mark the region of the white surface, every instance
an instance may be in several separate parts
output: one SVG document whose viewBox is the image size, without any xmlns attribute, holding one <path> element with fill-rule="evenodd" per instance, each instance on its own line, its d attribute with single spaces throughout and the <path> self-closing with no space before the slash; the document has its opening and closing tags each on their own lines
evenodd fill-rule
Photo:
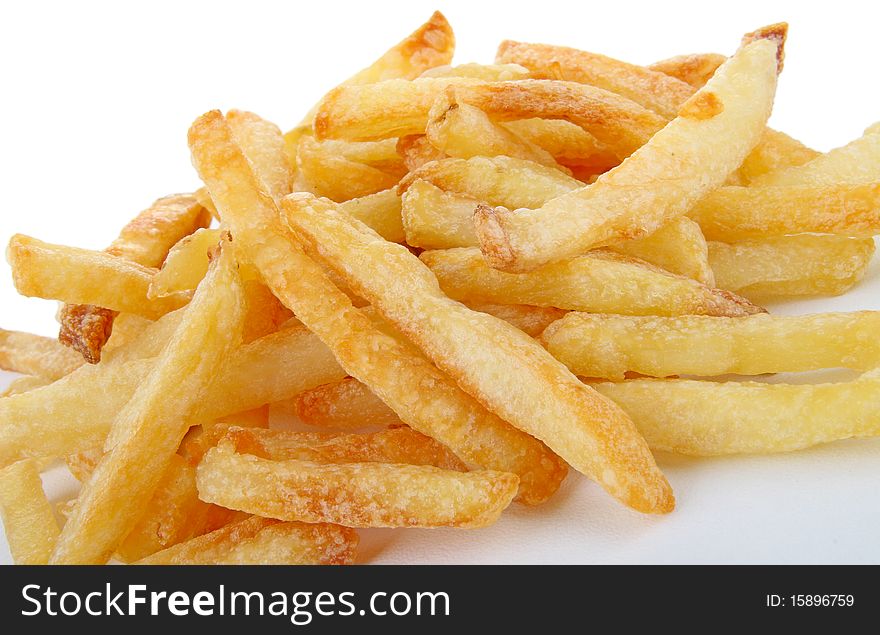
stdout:
<svg viewBox="0 0 880 635">
<path fill-rule="evenodd" d="M 101 249 L 124 221 L 162 194 L 197 187 L 184 139 L 189 122 L 209 108 L 247 107 L 289 128 L 325 90 L 369 62 L 439 7 L 451 21 L 458 39 L 456 62 L 491 61 L 498 40 L 510 38 L 571 45 L 641 63 L 689 52 L 732 52 L 742 33 L 784 18 L 792 27 L 772 124 L 822 151 L 849 141 L 880 116 L 876 68 L 880 53 L 876 29 L 879 10 L 864 2 L 737 2 L 724 5 L 693 2 L 574 3 L 566 2 L 245 2 L 66 3 L 5 3 L 0 11 L 0 57 L 3 61 L 0 128 L 2 132 L 0 242 L 19 231 L 50 241 Z M 446 563 L 829 562 L 880 562 L 880 547 L 875 534 L 880 518 L 880 440 L 843 442 L 784 456 L 697 460 L 658 456 L 676 492 L 678 508 L 663 518 L 642 517 L 621 507 L 585 479 L 574 474 L 550 503 L 534 510 L 513 506 L 496 526 L 482 531 L 420 530 L 364 532 L 362 553 L 365 561 Z M 15 295 L 5 261 L 0 268 L 0 326 L 55 335 L 54 304 Z M 880 308 L 880 268 L 875 262 L 865 282 L 845 296 L 776 306 L 783 313 Z M 49 495 L 58 501 L 76 490 L 60 467 L 45 475 Z M 0 562 L 10 561 L 5 542 L 0 542 Z"/>
</svg>

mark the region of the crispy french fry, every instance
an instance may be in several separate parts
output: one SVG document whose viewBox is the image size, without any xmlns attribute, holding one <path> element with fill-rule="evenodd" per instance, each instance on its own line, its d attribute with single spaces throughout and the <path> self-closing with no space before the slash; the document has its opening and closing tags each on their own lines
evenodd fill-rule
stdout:
<svg viewBox="0 0 880 635">
<path fill-rule="evenodd" d="M 617 165 L 620 161 L 610 152 L 592 135 L 580 127 L 562 119 L 550 119 L 532 118 L 505 122 L 500 124 L 521 138 L 542 148 L 551 154 L 558 163 L 570 167 L 574 166 L 590 168 L 600 173 Z"/>
<path fill-rule="evenodd" d="M 222 417 L 216 421 L 195 426 L 189 429 L 177 452 L 193 467 L 197 465 L 208 450 L 216 445 L 231 427 L 248 428 L 252 427 L 261 428 L 268 428 L 269 422 L 269 403 L 251 410 Z"/>
<path fill-rule="evenodd" d="M 208 252 L 218 243 L 222 229 L 200 229 L 192 234 L 183 238 L 171 248 L 159 271 L 152 277 L 148 291 L 148 298 L 161 297 L 194 290 L 207 273 L 209 261 Z"/>
<path fill-rule="evenodd" d="M 355 531 L 338 525 L 285 522 L 253 516 L 247 519 L 161 551 L 135 563 L 139 565 L 252 565 L 256 564 L 317 565 L 354 564 L 358 537 Z"/>
<path fill-rule="evenodd" d="M 59 534 L 59 528 L 50 505 L 44 493 L 36 460 L 31 459 L 18 462 L 0 471 L 0 516 L 14 564 L 36 565 L 47 564 Z"/>
<path fill-rule="evenodd" d="M 160 267 L 169 249 L 183 237 L 202 227 L 207 227 L 211 218 L 207 208 L 198 201 L 198 197 L 190 195 L 172 195 L 159 199 L 128 223 L 106 251 L 110 254 L 147 267 Z M 96 363 L 100 360 L 102 348 L 110 336 L 116 312 L 99 306 L 67 304 L 61 308 L 59 341 L 81 353 L 87 362 Z"/>
<path fill-rule="evenodd" d="M 424 134 L 414 134 L 400 137 L 396 145 L 398 153 L 401 155 L 408 170 L 412 171 L 417 169 L 429 162 L 444 159 L 448 156 L 432 145 Z"/>
<path fill-rule="evenodd" d="M 40 377 L 27 375 L 13 379 L 5 389 L 0 393 L 0 397 L 7 397 L 24 393 L 34 389 L 42 387 L 53 382 Z"/>
<path fill-rule="evenodd" d="M 365 314 L 355 308 L 348 297 L 331 282 L 319 265 L 306 256 L 292 235 L 281 224 L 275 204 L 261 189 L 243 154 L 234 146 L 221 113 L 212 111 L 196 121 L 190 131 L 190 145 L 196 166 L 235 237 L 237 257 L 256 265 L 268 285 L 331 350 L 348 373 L 370 386 L 408 425 L 440 441 L 468 463 L 519 474 L 522 500 L 533 504 L 544 500 L 557 489 L 566 472 L 563 463 L 539 442 L 484 409 L 410 345 L 379 330 Z M 430 401 L 421 397 L 428 385 L 431 391 Z"/>
<path fill-rule="evenodd" d="M 827 233 L 863 237 L 880 234 L 880 181 L 857 185 L 805 186 L 777 186 L 723 187 L 708 195 L 691 210 L 690 216 L 700 224 L 706 239 L 730 242 L 747 239 L 803 233 Z"/>
<path fill-rule="evenodd" d="M 848 290 L 863 278 L 875 249 L 873 238 L 850 238 L 843 236 L 802 234 L 801 235 L 764 238 L 730 244 L 712 241 L 708 243 L 710 265 L 715 274 L 717 287 L 740 294 L 755 301 L 776 297 L 822 295 L 838 295 Z"/>
<path fill-rule="evenodd" d="M 543 264 L 582 252 L 591 247 L 639 237 L 652 233 L 675 217 L 684 213 L 703 196 L 722 183 L 757 142 L 771 109 L 776 83 L 777 43 L 771 39 L 759 39 L 744 46 L 719 69 L 707 85 L 682 106 L 679 115 L 624 163 L 599 177 L 595 183 L 552 200 L 540 208 L 511 212 L 505 208 L 479 207 L 474 215 L 482 251 L 493 267 L 510 271 L 527 271 Z M 719 142 L 727 149 L 724 153 L 716 152 Z"/>
<path fill-rule="evenodd" d="M 453 66 L 446 65 L 434 67 L 423 72 L 420 77 L 436 78 L 449 77 L 460 77 L 476 79 L 484 81 L 508 81 L 531 78 L 531 73 L 527 69 L 517 64 L 486 64 L 469 63 Z"/>
<path fill-rule="evenodd" d="M 210 217 L 219 221 L 220 219 L 209 193 L 207 192 L 206 188 L 202 187 L 197 190 L 193 193 L 193 196 L 199 204 L 209 212 Z"/>
<path fill-rule="evenodd" d="M 369 226 L 386 239 L 393 242 L 404 242 L 405 238 L 401 210 L 401 198 L 394 187 L 368 196 L 350 199 L 341 204 L 341 208 L 346 212 Z"/>
<path fill-rule="evenodd" d="M 832 313 L 802 316 L 755 315 L 737 318 L 720 318 L 701 316 L 666 317 L 639 317 L 570 313 L 547 328 L 541 338 L 546 348 L 576 374 L 581 376 L 621 380 L 628 371 L 654 377 L 676 375 L 715 376 L 730 374 L 752 375 L 844 367 L 859 370 L 869 370 L 880 365 L 880 343 L 876 336 L 880 329 L 880 312 L 863 311 L 851 313 Z"/>
<path fill-rule="evenodd" d="M 261 176 L 263 187 L 273 196 L 283 196 L 291 192 L 293 187 L 293 174 L 285 149 L 283 137 L 277 127 L 249 112 L 236 110 L 231 110 L 228 116 L 229 124 L 238 144 L 248 149 L 248 160 L 252 162 Z"/>
<path fill-rule="evenodd" d="M 873 370 L 850 382 L 804 385 L 768 384 L 753 382 L 718 382 L 689 380 L 640 379 L 619 383 L 595 383 L 596 389 L 619 404 L 631 416 L 653 449 L 698 456 L 752 453 L 774 453 L 791 451 L 846 438 L 880 435 L 880 421 L 877 416 L 880 392 L 880 374 Z"/>
<path fill-rule="evenodd" d="M 495 522 L 517 492 L 518 480 L 515 474 L 493 471 L 458 472 L 434 467 L 372 462 L 325 464 L 296 460 L 274 461 L 247 454 L 237 454 L 228 443 L 222 443 L 207 453 L 197 470 L 199 492 L 203 500 L 266 517 L 315 523 L 329 522 L 351 527 L 433 527 L 446 526 L 466 528 L 484 527 Z"/>
<path fill-rule="evenodd" d="M 339 202 L 369 195 L 392 187 L 399 181 L 399 174 L 390 174 L 365 163 L 357 162 L 322 147 L 322 143 L 309 136 L 303 136 L 299 142 L 297 153 L 297 164 L 304 188 L 320 196 L 325 196 Z"/>
<path fill-rule="evenodd" d="M 744 160 L 737 172 L 744 183 L 750 184 L 763 175 L 774 171 L 803 165 L 818 157 L 820 153 L 806 146 L 802 143 L 781 132 L 766 127 L 761 140 L 748 156 Z"/>
<path fill-rule="evenodd" d="M 154 319 L 185 304 L 189 296 L 177 295 L 151 299 L 146 296 L 155 270 L 107 253 L 51 244 L 18 234 L 12 237 L 7 249 L 7 258 L 11 267 L 16 288 L 22 295 L 62 301 L 70 304 L 93 305 L 115 311 L 128 312 Z"/>
<path fill-rule="evenodd" d="M 357 434 L 306 432 L 234 427 L 229 429 L 225 438 L 231 442 L 235 451 L 277 461 L 298 460 L 335 464 L 348 463 L 375 462 L 417 465 L 428 465 L 447 470 L 467 471 L 467 466 L 446 448 L 431 438 L 401 425 L 398 420 L 398 427 L 369 433 Z M 375 401 L 383 403 L 374 396 Z"/>
<path fill-rule="evenodd" d="M 449 376 L 501 417 L 541 439 L 573 466 L 593 478 L 626 504 L 643 511 L 669 512 L 675 503 L 670 488 L 629 420 L 613 404 L 584 389 L 569 371 L 527 335 L 493 316 L 472 311 L 443 295 L 433 274 L 405 248 L 386 241 L 359 222 L 333 208 L 332 204 L 296 193 L 284 199 L 285 219 L 311 253 L 333 268 L 381 314 L 423 350 Z"/>
<path fill-rule="evenodd" d="M 708 287 L 691 279 L 669 273 L 641 261 L 606 250 L 595 250 L 583 255 L 554 263 L 528 273 L 508 273 L 492 269 L 475 247 L 423 252 L 420 257 L 436 276 L 442 289 L 449 297 L 461 301 L 469 301 L 547 306 L 570 310 L 631 315 L 708 315 L 733 317 L 763 312 L 761 308 L 731 293 Z"/>
<path fill-rule="evenodd" d="M 340 381 L 324 385 L 305 391 L 290 401 L 291 411 L 300 421 L 309 425 L 343 429 L 357 429 L 376 426 L 384 427 L 400 424 L 400 418 L 366 386 L 351 376 Z"/>
<path fill-rule="evenodd" d="M 727 58 L 720 54 L 709 53 L 705 54 L 688 54 L 671 57 L 648 65 L 648 69 L 666 74 L 690 85 L 696 89 L 702 88 L 718 68 Z"/>
<path fill-rule="evenodd" d="M 164 473 L 188 428 L 196 422 L 200 402 L 224 357 L 233 351 L 240 337 L 244 315 L 243 294 L 229 244 L 221 242 L 215 255 L 214 264 L 197 290 L 176 331 L 149 374 L 114 421 L 114 427 L 120 430 L 113 446 L 105 444 L 106 453 L 79 495 L 73 514 L 63 529 L 51 558 L 54 564 L 105 562 L 133 526 L 142 499 L 153 495 L 158 485 L 158 475 Z"/>
<path fill-rule="evenodd" d="M 407 244 L 424 249 L 443 249 L 476 246 L 478 242 L 472 219 L 473 213 L 480 201 L 467 195 L 446 191 L 423 179 L 414 179 L 401 196 L 401 214 Z"/>
<path fill-rule="evenodd" d="M 0 329 L 0 368 L 49 380 L 56 380 L 68 374 L 83 364 L 82 356 L 53 339 L 28 333 Z"/>
<path fill-rule="evenodd" d="M 566 311 L 552 307 L 542 307 L 518 304 L 497 304 L 481 302 L 467 302 L 466 305 L 473 310 L 490 314 L 514 326 L 520 330 L 533 337 L 540 335 L 544 330 L 548 326 L 565 315 Z"/>
</svg>

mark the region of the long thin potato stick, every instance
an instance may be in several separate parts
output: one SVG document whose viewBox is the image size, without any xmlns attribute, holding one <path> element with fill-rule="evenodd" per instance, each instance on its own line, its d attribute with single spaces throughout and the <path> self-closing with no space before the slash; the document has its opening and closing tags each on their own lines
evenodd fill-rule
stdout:
<svg viewBox="0 0 880 635">
<path fill-rule="evenodd" d="M 166 549 L 134 563 L 140 565 L 336 565 L 354 563 L 358 537 L 355 531 L 338 525 L 285 522 L 253 516 L 247 519 Z"/>
<path fill-rule="evenodd" d="M 774 40 L 760 39 L 744 46 L 719 69 L 707 85 L 682 106 L 678 116 L 622 164 L 601 176 L 595 183 L 555 199 L 538 209 L 510 211 L 505 208 L 479 207 L 474 214 L 482 251 L 493 267 L 511 271 L 527 271 L 543 264 L 582 252 L 592 247 L 647 235 L 681 214 L 725 180 L 757 142 L 770 112 L 775 91 L 778 47 Z M 725 152 L 717 152 L 718 144 L 725 148 Z"/>
<path fill-rule="evenodd" d="M 265 517 L 314 523 L 329 522 L 351 527 L 433 527 L 446 526 L 468 528 L 484 527 L 495 522 L 517 492 L 518 480 L 515 474 L 493 471 L 459 472 L 432 467 L 373 462 L 326 464 L 295 460 L 274 461 L 247 454 L 238 454 L 226 442 L 209 451 L 198 468 L 198 487 L 202 500 Z"/>
<path fill-rule="evenodd" d="M 546 442 L 554 451 L 628 505 L 644 512 L 670 512 L 675 502 L 669 486 L 631 422 L 614 405 L 583 386 L 570 372 L 527 335 L 493 316 L 473 311 L 443 295 L 434 275 L 405 248 L 386 241 L 359 222 L 333 208 L 332 204 L 298 193 L 285 198 L 285 218 L 310 251 L 332 268 L 371 302 L 374 308 L 416 344 L 462 387 L 503 418 Z"/>
<path fill-rule="evenodd" d="M 300 421 L 309 425 L 343 429 L 357 429 L 376 426 L 385 427 L 401 423 L 399 417 L 366 386 L 351 376 L 340 381 L 323 385 L 304 392 L 292 400 L 293 411 Z"/>
<path fill-rule="evenodd" d="M 367 196 L 348 200 L 341 204 L 342 209 L 370 227 L 389 241 L 402 243 L 405 239 L 401 210 L 401 197 L 397 194 L 396 187 Z"/>
<path fill-rule="evenodd" d="M 238 257 L 256 265 L 269 287 L 332 351 L 345 370 L 371 387 L 407 424 L 445 444 L 467 463 L 519 474 L 524 502 L 542 502 L 556 490 L 565 474 L 565 466 L 545 446 L 484 409 L 410 345 L 378 330 L 367 316 L 352 306 L 350 299 L 333 284 L 320 267 L 306 255 L 292 235 L 281 223 L 273 200 L 262 192 L 242 153 L 234 145 L 222 115 L 215 110 L 196 121 L 189 133 L 194 162 L 235 237 Z M 424 390 L 430 386 L 432 400 L 421 399 Z"/>
<path fill-rule="evenodd" d="M 640 379 L 619 383 L 594 384 L 596 389 L 616 402 L 629 413 L 653 449 L 697 456 L 708 456 L 749 453 L 775 453 L 796 450 L 841 439 L 880 435 L 880 372 L 873 370 L 850 382 L 806 385 L 768 384 L 753 382 L 718 382 L 687 380 Z"/>
<path fill-rule="evenodd" d="M 7 467 L 0 472 L 0 514 L 9 548 L 14 564 L 36 565 L 47 564 L 59 534 L 59 529 L 50 504 L 44 493 L 36 460 L 24 460 Z"/>
<path fill-rule="evenodd" d="M 114 446 L 105 448 L 107 452 L 82 490 L 72 515 L 63 529 L 51 559 L 54 564 L 105 562 L 133 525 L 142 499 L 151 495 L 189 427 L 196 423 L 200 404 L 224 357 L 233 351 L 241 334 L 244 311 L 243 292 L 229 244 L 221 242 L 211 269 L 197 290 L 175 333 L 148 376 L 115 419 L 114 426 L 123 430 Z"/>
<path fill-rule="evenodd" d="M 712 76 L 719 66 L 727 59 L 722 54 L 707 53 L 705 54 L 684 54 L 665 59 L 648 65 L 648 69 L 660 72 L 687 83 L 696 89 L 701 88 Z"/>
<path fill-rule="evenodd" d="M 0 329 L 0 368 L 49 380 L 56 380 L 68 374 L 83 364 L 82 356 L 61 344 L 56 340 L 28 333 Z"/>
<path fill-rule="evenodd" d="M 737 318 L 723 318 L 699 316 L 667 317 L 639 317 L 570 313 L 547 328 L 541 338 L 548 350 L 579 376 L 621 380 L 628 371 L 655 377 L 676 375 L 715 376 L 729 374 L 753 375 L 844 367 L 859 370 L 869 370 L 880 365 L 880 312 L 863 311 L 851 313 L 832 313 L 802 316 L 755 315 Z"/>
<path fill-rule="evenodd" d="M 200 229 L 190 235 L 183 238 L 170 249 L 167 256 L 160 269 L 152 278 L 148 292 L 148 297 L 153 298 L 194 290 L 207 273 L 209 261 L 208 253 L 219 241 L 222 229 Z"/>
</svg>

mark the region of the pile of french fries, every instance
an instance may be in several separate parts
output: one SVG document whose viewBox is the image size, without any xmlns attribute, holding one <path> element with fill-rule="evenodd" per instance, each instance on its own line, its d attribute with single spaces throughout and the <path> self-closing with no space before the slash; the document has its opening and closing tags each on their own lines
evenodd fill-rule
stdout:
<svg viewBox="0 0 880 635">
<path fill-rule="evenodd" d="M 204 187 L 192 194 L 163 197 L 135 218 L 103 253 L 51 244 L 18 234 L 6 251 L 20 294 L 61 301 L 59 340 L 3 330 L 0 334 L 0 367 L 21 373 L 0 401 L 0 509 L 13 558 L 20 563 L 343 563 L 355 562 L 359 527 L 481 527 L 494 523 L 512 501 L 535 506 L 552 498 L 571 466 L 625 505 L 644 514 L 672 512 L 674 493 L 652 456 L 654 449 L 699 456 L 781 452 L 880 431 L 880 313 L 867 311 L 788 317 L 772 316 L 759 304 L 766 299 L 844 293 L 864 276 L 880 226 L 880 126 L 824 155 L 766 126 L 784 56 L 784 23 L 746 34 L 734 55 L 685 55 L 644 67 L 564 47 L 504 41 L 493 64 L 451 65 L 455 38 L 439 13 L 365 69 L 328 93 L 289 133 L 251 113 L 210 111 L 189 128 L 189 149 Z M 53 507 L 44 495 L 39 474 L 54 459 L 63 459 L 83 487 L 76 498 Z M 850 381 L 821 384 L 764 383 L 739 377 L 843 367 L 864 373 Z"/>
</svg>

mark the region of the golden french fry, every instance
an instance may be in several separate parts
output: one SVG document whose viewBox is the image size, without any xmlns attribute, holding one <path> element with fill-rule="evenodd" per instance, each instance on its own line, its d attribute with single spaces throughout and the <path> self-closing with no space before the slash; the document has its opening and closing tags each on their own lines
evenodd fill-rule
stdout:
<svg viewBox="0 0 880 635">
<path fill-rule="evenodd" d="M 56 380 L 68 374 L 83 364 L 82 356 L 61 344 L 56 340 L 28 333 L 0 329 L 0 368 L 49 380 Z"/>
<path fill-rule="evenodd" d="M 285 219 L 311 253 L 333 268 L 381 314 L 423 350 L 444 372 L 498 415 L 543 441 L 572 465 L 601 484 L 611 493 L 638 510 L 656 512 L 670 511 L 675 503 L 669 485 L 656 467 L 652 456 L 628 419 L 615 406 L 584 387 L 570 372 L 526 334 L 490 315 L 472 311 L 443 295 L 434 275 L 405 248 L 386 241 L 359 222 L 335 209 L 332 204 L 299 193 L 284 199 Z"/>
<path fill-rule="evenodd" d="M 105 444 L 106 453 L 79 495 L 74 512 L 62 531 L 50 561 L 56 564 L 105 562 L 135 523 L 141 499 L 151 496 L 156 490 L 158 478 L 166 469 L 188 428 L 196 422 L 200 404 L 223 358 L 233 352 L 241 333 L 244 314 L 243 293 L 229 244 L 225 238 L 215 253 L 214 264 L 197 290 L 176 331 L 149 374 L 114 421 L 116 445 Z"/>
<path fill-rule="evenodd" d="M 666 74 L 690 85 L 696 89 L 702 88 L 718 68 L 727 58 L 720 54 L 709 53 L 705 54 L 688 54 L 671 57 L 648 65 L 648 69 Z"/>
<path fill-rule="evenodd" d="M 18 234 L 12 237 L 7 249 L 7 258 L 12 269 L 14 285 L 21 295 L 64 301 L 70 304 L 93 305 L 115 311 L 128 312 L 154 319 L 185 304 L 189 296 L 179 295 L 148 299 L 147 294 L 155 270 L 107 253 L 51 244 Z"/>
<path fill-rule="evenodd" d="M 397 150 L 403 159 L 408 170 L 412 171 L 417 169 L 428 162 L 441 160 L 447 157 L 447 155 L 432 145 L 424 134 L 414 134 L 400 137 L 396 145 Z"/>
<path fill-rule="evenodd" d="M 357 429 L 376 426 L 384 427 L 400 424 L 400 418 L 366 386 L 351 376 L 340 381 L 324 385 L 305 391 L 290 401 L 290 410 L 301 422 L 311 425 L 343 429 Z M 274 409 L 279 404 L 272 404 Z"/>
<path fill-rule="evenodd" d="M 514 326 L 528 335 L 535 337 L 541 334 L 545 328 L 565 315 L 566 311 L 552 307 L 542 307 L 518 304 L 497 304 L 481 302 L 466 302 L 465 304 L 472 310 L 490 314 Z"/>
<path fill-rule="evenodd" d="M 228 115 L 229 126 L 239 145 L 247 149 L 248 160 L 252 162 L 261 176 L 263 187 L 273 196 L 284 196 L 293 190 L 293 172 L 289 163 L 285 149 L 283 136 L 277 126 L 266 121 L 249 112 L 237 110 L 231 110 Z"/>
<path fill-rule="evenodd" d="M 553 307 L 570 310 L 631 315 L 689 315 L 740 316 L 763 312 L 761 308 L 731 293 L 708 287 L 691 279 L 669 273 L 642 261 L 605 250 L 595 250 L 579 256 L 547 265 L 527 273 L 507 273 L 490 268 L 476 247 L 422 252 L 420 258 L 436 276 L 442 289 L 449 297 L 461 301 L 522 304 Z"/>
<path fill-rule="evenodd" d="M 106 251 L 111 254 L 147 267 L 160 267 L 169 249 L 182 238 L 199 228 L 207 227 L 211 219 L 207 207 L 203 206 L 195 195 L 171 195 L 158 200 L 128 223 Z M 67 304 L 61 308 L 59 340 L 81 354 L 88 363 L 96 363 L 100 360 L 102 348 L 110 336 L 116 312 L 97 306 Z"/>
<path fill-rule="evenodd" d="M 737 172 L 744 183 L 751 184 L 762 175 L 775 171 L 795 166 L 801 166 L 820 156 L 819 152 L 806 146 L 802 143 L 781 132 L 766 127 L 760 142 L 744 160 Z"/>
<path fill-rule="evenodd" d="M 140 565 L 252 565 L 256 564 L 317 565 L 337 565 L 354 563 L 358 537 L 355 531 L 338 525 L 285 522 L 253 516 L 247 519 L 166 549 L 134 563 Z"/>
<path fill-rule="evenodd" d="M 393 242 L 401 242 L 405 240 L 401 209 L 401 198 L 394 187 L 368 196 L 350 199 L 341 204 L 341 208 L 346 212 L 369 226 L 386 239 Z"/>
<path fill-rule="evenodd" d="M 302 136 L 297 149 L 297 165 L 304 188 L 320 196 L 325 196 L 339 202 L 369 195 L 393 187 L 399 180 L 400 174 L 387 173 L 370 165 L 352 160 L 322 147 L 322 143 L 309 136 Z"/>
<path fill-rule="evenodd" d="M 166 258 L 159 271 L 152 277 L 148 291 L 148 298 L 161 297 L 187 291 L 194 290 L 207 273 L 209 261 L 208 252 L 218 243 L 222 229 L 199 229 L 192 234 L 183 238 L 170 249 Z"/>
<path fill-rule="evenodd" d="M 524 140 L 543 148 L 561 164 L 570 167 L 576 166 L 590 168 L 600 173 L 617 165 L 620 161 L 610 152 L 592 135 L 580 127 L 563 119 L 550 119 L 533 118 L 504 122 L 500 124 Z"/>
<path fill-rule="evenodd" d="M 639 317 L 570 313 L 547 328 L 541 338 L 546 348 L 579 376 L 621 380 L 628 371 L 654 377 L 677 375 L 714 376 L 730 374 L 753 375 L 781 372 L 796 372 L 839 367 L 867 370 L 880 366 L 880 343 L 876 336 L 880 329 L 880 312 L 862 311 L 850 313 L 834 313 L 800 316 L 755 315 L 736 318 L 721 318 L 701 316 L 664 317 Z"/>
<path fill-rule="evenodd" d="M 59 528 L 50 505 L 44 493 L 36 460 L 31 459 L 18 462 L 0 471 L 0 516 L 14 564 L 38 565 L 47 564 L 59 534 Z"/>
<path fill-rule="evenodd" d="M 717 286 L 756 301 L 776 297 L 820 295 L 838 295 L 848 290 L 863 278 L 875 249 L 873 238 L 851 238 L 843 236 L 802 234 L 793 236 L 770 237 L 730 244 L 712 241 L 708 243 L 710 265 L 715 274 Z"/>
<path fill-rule="evenodd" d="M 616 402 L 628 412 L 653 449 L 698 456 L 752 453 L 774 453 L 791 451 L 846 438 L 880 435 L 880 419 L 876 416 L 880 405 L 880 372 L 873 370 L 850 382 L 804 385 L 768 384 L 753 382 L 723 382 L 684 380 L 641 379 L 617 383 L 594 384 L 596 389 Z"/>
<path fill-rule="evenodd" d="M 479 207 L 475 213 L 475 221 L 482 251 L 493 267 L 510 271 L 523 271 L 582 252 L 591 247 L 639 237 L 652 233 L 674 218 L 684 213 L 703 196 L 722 183 L 757 142 L 771 109 L 776 83 L 777 43 L 771 39 L 759 39 L 744 46 L 717 71 L 711 81 L 680 108 L 680 115 L 621 165 L 604 174 L 594 183 L 553 200 L 538 209 L 522 209 L 512 213 L 505 208 Z M 724 153 L 717 152 L 718 143 L 727 148 Z"/>
<path fill-rule="evenodd" d="M 397 420 L 398 427 L 375 432 L 359 434 L 306 432 L 233 427 L 227 431 L 225 438 L 230 441 L 236 452 L 248 454 L 275 461 L 298 460 L 335 464 L 348 463 L 377 462 L 416 465 L 428 465 L 447 470 L 467 471 L 467 466 L 446 448 L 429 437 L 401 425 Z M 382 403 L 374 395 L 373 400 Z"/>
<path fill-rule="evenodd" d="M 480 201 L 469 196 L 443 190 L 430 182 L 420 179 L 416 179 L 410 183 L 401 197 L 401 215 L 407 244 L 424 249 L 443 249 L 476 246 L 478 243 L 473 224 L 473 213 Z"/>
<path fill-rule="evenodd" d="M 698 223 L 707 239 L 731 242 L 747 239 L 803 233 L 827 233 L 864 237 L 880 234 L 880 178 L 877 182 L 857 185 L 803 186 L 775 186 L 723 187 L 708 195 L 693 208 L 689 214 Z"/>
<path fill-rule="evenodd" d="M 190 428 L 177 452 L 192 466 L 196 466 L 208 450 L 216 445 L 231 427 L 249 427 L 267 428 L 269 424 L 269 403 L 258 408 L 222 417 L 211 423 L 206 423 Z"/>
<path fill-rule="evenodd" d="M 476 79 L 483 81 L 508 81 L 531 78 L 531 73 L 527 69 L 517 64 L 489 64 L 468 63 L 454 66 L 447 65 L 434 67 L 423 72 L 419 77 L 433 78 L 454 77 L 460 77 Z"/>
<path fill-rule="evenodd" d="M 202 187 L 197 190 L 193 193 L 193 196 L 199 204 L 209 212 L 210 217 L 219 221 L 220 219 L 209 193 L 207 192 L 206 188 Z"/>
<path fill-rule="evenodd" d="M 243 154 L 234 145 L 221 113 L 212 111 L 196 121 L 190 131 L 190 144 L 195 164 L 221 213 L 236 237 L 236 252 L 239 258 L 256 266 L 271 289 L 330 348 L 347 372 L 370 386 L 408 425 L 442 442 L 467 463 L 512 472 L 520 476 L 522 501 L 533 504 L 545 500 L 557 489 L 567 470 L 560 460 L 539 442 L 501 420 L 472 399 L 409 344 L 378 329 L 367 315 L 356 309 L 349 298 L 331 282 L 319 265 L 306 256 L 290 232 L 281 224 L 275 204 L 261 189 Z M 427 386 L 431 389 L 431 400 L 422 397 Z"/>
<path fill-rule="evenodd" d="M 52 383 L 51 380 L 47 380 L 40 377 L 27 375 L 13 379 L 4 390 L 0 393 L 0 397 L 7 397 L 24 393 L 34 389 L 42 387 Z"/>
<path fill-rule="evenodd" d="M 329 522 L 351 527 L 450 527 L 477 528 L 493 524 L 517 493 L 518 479 L 515 474 L 493 471 L 458 472 L 434 467 L 372 462 L 325 464 L 296 460 L 274 461 L 247 454 L 237 454 L 229 443 L 222 443 L 207 453 L 197 470 L 198 489 L 202 499 L 226 507 L 266 517 L 315 523 Z"/>
</svg>

